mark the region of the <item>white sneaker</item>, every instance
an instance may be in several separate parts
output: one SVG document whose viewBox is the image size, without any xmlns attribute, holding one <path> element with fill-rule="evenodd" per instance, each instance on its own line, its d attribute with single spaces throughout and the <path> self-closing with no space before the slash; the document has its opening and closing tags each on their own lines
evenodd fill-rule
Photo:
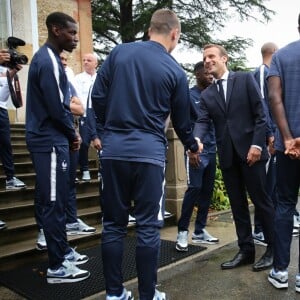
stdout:
<svg viewBox="0 0 300 300">
<path fill-rule="evenodd" d="M 2 230 L 6 228 L 7 227 L 6 223 L 1 220 L 0 221 L 0 230 Z"/>
<path fill-rule="evenodd" d="M 175 247 L 177 251 L 185 252 L 188 251 L 188 231 L 179 231 L 177 237 L 176 245 Z"/>
<path fill-rule="evenodd" d="M 136 218 L 132 216 L 129 214 L 128 223 L 129 224 L 135 224 L 136 222 Z"/>
<path fill-rule="evenodd" d="M 288 272 L 286 271 L 277 271 L 277 273 L 273 267 L 268 276 L 268 280 L 275 288 L 279 289 L 288 288 Z"/>
<path fill-rule="evenodd" d="M 62 265 L 59 269 L 55 270 L 53 270 L 48 268 L 47 273 L 47 282 L 51 284 L 64 283 L 72 283 L 81 281 L 86 279 L 90 276 L 90 272 L 85 270 L 82 270 L 77 267 L 72 263 L 66 260 L 62 264 Z"/>
<path fill-rule="evenodd" d="M 67 223 L 66 225 L 66 229 L 67 235 L 85 235 L 92 234 L 96 232 L 96 228 L 90 226 L 85 223 L 80 219 L 78 218 L 76 223 Z"/>
<path fill-rule="evenodd" d="M 293 231 L 292 235 L 295 236 L 299 236 L 300 222 L 300 217 L 298 215 L 294 215 L 293 218 Z"/>
<path fill-rule="evenodd" d="M 90 172 L 88 171 L 83 171 L 82 180 L 85 181 L 90 181 L 91 179 Z"/>
<path fill-rule="evenodd" d="M 172 216 L 172 213 L 168 212 L 169 211 L 165 211 L 164 214 L 164 218 L 168 218 Z"/>
<path fill-rule="evenodd" d="M 155 294 L 153 298 L 153 300 L 166 300 L 166 293 L 158 291 L 159 290 L 155 290 Z"/>
<path fill-rule="evenodd" d="M 300 292 L 300 274 L 299 272 L 296 276 L 295 287 L 296 292 Z"/>
<path fill-rule="evenodd" d="M 18 179 L 19 178 L 13 177 L 12 179 L 8 180 L 6 180 L 6 190 L 17 190 L 21 189 L 26 188 L 26 187 L 25 183 Z"/>
<path fill-rule="evenodd" d="M 219 242 L 219 239 L 215 237 L 214 237 L 207 232 L 207 230 L 203 229 L 202 228 L 202 233 L 201 233 L 197 235 L 194 232 L 192 235 L 192 242 L 196 244 L 202 243 L 205 244 L 215 244 Z"/>
<path fill-rule="evenodd" d="M 265 240 L 263 232 L 259 232 L 257 233 L 253 232 L 252 235 L 254 243 L 258 245 L 267 246 L 267 244 Z"/>
<path fill-rule="evenodd" d="M 77 252 L 76 252 L 75 248 L 71 248 L 71 252 L 67 254 L 64 256 L 65 260 L 66 260 L 74 264 L 74 265 L 78 265 L 86 263 L 89 259 L 87 255 L 82 255 Z"/>
<path fill-rule="evenodd" d="M 36 243 L 36 249 L 40 251 L 44 251 L 47 250 L 47 245 L 43 229 L 39 229 L 41 230 L 39 231 Z"/>
<path fill-rule="evenodd" d="M 119 296 L 112 296 L 106 295 L 106 300 L 134 300 L 134 296 L 133 298 L 132 293 L 131 291 L 127 291 L 124 287 L 122 294 Z"/>
</svg>

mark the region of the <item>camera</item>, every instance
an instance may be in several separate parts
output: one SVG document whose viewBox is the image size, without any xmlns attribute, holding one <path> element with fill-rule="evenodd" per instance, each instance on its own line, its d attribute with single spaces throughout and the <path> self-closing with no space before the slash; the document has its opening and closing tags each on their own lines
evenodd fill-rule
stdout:
<svg viewBox="0 0 300 300">
<path fill-rule="evenodd" d="M 10 55 L 10 61 L 6 62 L 3 64 L 2 65 L 8 68 L 13 69 L 19 64 L 21 64 L 23 65 L 28 63 L 28 58 L 27 56 L 23 54 L 18 52 L 16 49 L 18 46 L 24 46 L 26 42 L 16 37 L 8 37 L 7 41 L 8 51 Z"/>
</svg>

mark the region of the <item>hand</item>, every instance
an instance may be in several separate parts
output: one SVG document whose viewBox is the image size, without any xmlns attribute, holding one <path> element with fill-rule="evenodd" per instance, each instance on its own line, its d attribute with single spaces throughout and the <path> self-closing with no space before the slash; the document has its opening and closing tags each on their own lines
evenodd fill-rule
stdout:
<svg viewBox="0 0 300 300">
<path fill-rule="evenodd" d="M 198 148 L 197 152 L 191 152 L 190 150 L 186 151 L 186 154 L 189 158 L 189 163 L 193 169 L 199 167 L 200 163 L 200 158 L 199 154 L 201 153 L 203 149 L 203 145 L 198 137 L 195 137 L 196 142 L 197 140 Z"/>
<path fill-rule="evenodd" d="M 99 151 L 100 149 L 101 151 L 102 147 L 101 140 L 99 138 L 95 138 L 92 142 L 94 148 Z"/>
<path fill-rule="evenodd" d="M 189 158 L 189 164 L 190 164 L 192 168 L 196 168 L 199 167 L 201 161 L 200 159 L 199 152 L 194 152 L 194 153 L 189 150 L 185 152 L 187 153 L 186 154 Z"/>
<path fill-rule="evenodd" d="M 200 139 L 197 137 L 195 137 L 196 142 L 197 140 L 198 146 L 198 151 L 196 152 L 201 153 L 203 150 L 203 143 L 201 143 Z"/>
<path fill-rule="evenodd" d="M 9 52 L 5 49 L 0 49 L 0 64 L 2 64 L 6 62 L 10 61 L 10 56 Z"/>
<path fill-rule="evenodd" d="M 247 162 L 249 166 L 251 166 L 261 158 L 261 150 L 255 147 L 251 146 L 248 152 L 247 157 Z"/>
<path fill-rule="evenodd" d="M 77 151 L 81 148 L 80 147 L 82 140 L 78 132 L 76 132 L 76 137 L 72 144 L 70 146 L 71 151 Z"/>
<path fill-rule="evenodd" d="M 268 147 L 268 152 L 272 155 L 274 155 L 276 151 L 274 147 L 274 136 L 272 136 L 268 138 L 268 144 L 267 149 Z"/>
<path fill-rule="evenodd" d="M 298 137 L 299 138 L 285 140 L 284 142 L 285 148 L 285 153 L 287 156 L 288 154 L 290 158 L 295 159 L 300 159 L 300 138 Z"/>
</svg>

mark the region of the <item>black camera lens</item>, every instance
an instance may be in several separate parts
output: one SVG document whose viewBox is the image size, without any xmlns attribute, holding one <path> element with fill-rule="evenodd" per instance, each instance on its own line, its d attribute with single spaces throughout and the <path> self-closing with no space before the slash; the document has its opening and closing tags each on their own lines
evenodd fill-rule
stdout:
<svg viewBox="0 0 300 300">
<path fill-rule="evenodd" d="M 15 60 L 17 64 L 26 64 L 28 63 L 28 59 L 26 55 L 19 55 Z"/>
</svg>

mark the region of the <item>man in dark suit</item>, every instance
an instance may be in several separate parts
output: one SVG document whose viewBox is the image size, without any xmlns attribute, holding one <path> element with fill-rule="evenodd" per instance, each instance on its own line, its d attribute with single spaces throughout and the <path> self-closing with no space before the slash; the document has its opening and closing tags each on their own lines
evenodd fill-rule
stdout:
<svg viewBox="0 0 300 300">
<path fill-rule="evenodd" d="M 247 195 L 247 191 L 255 206 L 257 213 L 262 221 L 263 230 L 268 247 L 265 253 L 253 266 L 253 271 L 259 271 L 272 267 L 273 257 L 273 230 L 274 209 L 273 204 L 265 189 L 266 175 L 265 166 L 268 155 L 266 147 L 266 118 L 263 108 L 261 94 L 253 76 L 250 72 L 229 72 L 227 68 L 228 54 L 222 46 L 212 44 L 204 46 L 203 60 L 207 71 L 214 76 L 215 80 L 201 95 L 201 115 L 195 127 L 195 135 L 201 139 L 205 136 L 210 119 L 214 122 L 220 167 L 222 171 L 224 181 L 229 197 L 238 239 L 239 251 L 232 260 L 225 262 L 221 265 L 221 269 L 231 269 L 243 265 L 255 263 L 255 248 L 252 236 L 252 230 Z"/>
</svg>

